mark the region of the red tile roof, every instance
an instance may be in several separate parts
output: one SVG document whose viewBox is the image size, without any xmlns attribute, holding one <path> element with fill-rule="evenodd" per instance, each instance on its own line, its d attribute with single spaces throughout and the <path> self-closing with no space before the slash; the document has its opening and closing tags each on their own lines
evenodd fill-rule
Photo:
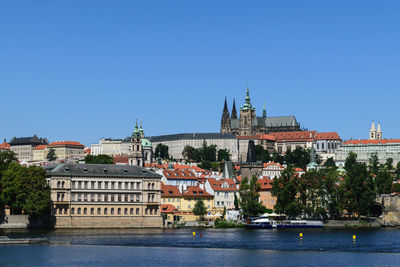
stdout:
<svg viewBox="0 0 400 267">
<path fill-rule="evenodd" d="M 264 135 L 260 135 L 258 139 L 261 140 L 267 140 L 274 141 L 276 140 L 275 136 L 268 134 L 262 134 Z"/>
<path fill-rule="evenodd" d="M 208 197 L 212 196 L 211 194 L 207 193 L 205 189 L 201 189 L 200 187 L 196 186 L 188 186 L 186 191 L 182 194 L 186 197 Z"/>
<path fill-rule="evenodd" d="M 179 191 L 178 186 L 168 185 L 164 185 L 166 184 L 161 183 L 161 193 L 162 197 L 182 197 L 182 193 Z"/>
<path fill-rule="evenodd" d="M 345 143 L 347 145 L 374 145 L 385 144 L 396 143 L 400 143 L 400 139 L 384 139 L 382 140 L 350 140 Z"/>
<path fill-rule="evenodd" d="M 90 155 L 91 153 L 91 148 L 86 148 L 85 150 L 84 148 L 84 153 Z"/>
<path fill-rule="evenodd" d="M 270 166 L 276 166 L 281 169 L 284 169 L 284 166 L 279 163 L 271 162 L 267 163 L 265 163 L 263 164 L 263 168 L 266 168 Z"/>
<path fill-rule="evenodd" d="M 271 180 L 267 178 L 264 177 L 263 179 L 260 179 L 256 182 L 260 184 L 260 190 L 263 191 L 268 191 L 272 189 Z"/>
<path fill-rule="evenodd" d="M 317 133 L 316 136 L 316 138 L 314 139 L 319 140 L 341 140 L 341 139 L 337 132 L 324 132 L 322 133 Z"/>
<path fill-rule="evenodd" d="M 171 171 L 173 170 L 164 170 L 163 172 L 164 176 L 168 179 L 175 179 L 182 180 L 188 179 L 193 180 L 197 179 L 195 174 L 191 171 L 187 170 L 183 171 L 177 170 Z"/>
<path fill-rule="evenodd" d="M 170 204 L 162 204 L 161 207 L 161 213 L 172 213 L 175 211 L 173 210 L 177 210 L 178 209 L 174 206 Z"/>
<path fill-rule="evenodd" d="M 81 143 L 74 141 L 55 141 L 57 142 L 53 142 L 50 144 L 49 145 L 50 149 L 52 147 L 69 147 L 80 148 L 84 149 L 85 147 Z"/>
<path fill-rule="evenodd" d="M 260 135 L 255 135 L 251 136 L 237 136 L 237 139 L 244 140 L 256 140 L 260 138 L 262 136 Z"/>
<path fill-rule="evenodd" d="M 276 141 L 311 141 L 314 137 L 315 139 L 316 131 L 296 131 L 294 132 L 273 132 L 269 134 L 273 136 L 276 138 Z"/>
<path fill-rule="evenodd" d="M 214 191 L 238 191 L 235 185 L 235 183 L 233 179 L 224 179 L 216 180 L 218 179 L 209 178 L 208 181 L 210 185 Z M 225 184 L 229 187 L 225 188 L 221 186 Z"/>
<path fill-rule="evenodd" d="M 128 164 L 129 162 L 129 156 L 114 156 L 113 159 L 113 163 L 116 164 Z"/>
<path fill-rule="evenodd" d="M 43 150 L 48 146 L 46 145 L 39 145 L 35 147 L 34 146 L 33 150 Z"/>
<path fill-rule="evenodd" d="M 9 150 L 10 149 L 10 145 L 8 143 L 4 142 L 1 144 L 0 145 L 0 150 Z"/>
</svg>

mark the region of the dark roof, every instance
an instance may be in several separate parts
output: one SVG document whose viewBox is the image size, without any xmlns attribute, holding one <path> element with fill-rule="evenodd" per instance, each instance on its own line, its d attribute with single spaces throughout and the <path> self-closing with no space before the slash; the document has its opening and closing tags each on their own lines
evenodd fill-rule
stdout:
<svg viewBox="0 0 400 267">
<path fill-rule="evenodd" d="M 12 138 L 10 142 L 10 146 L 25 145 L 30 145 L 34 146 L 41 145 L 46 145 L 48 144 L 48 140 L 44 138 L 39 138 L 35 135 L 32 137 L 25 137 L 15 138 L 17 137 Z"/>
<path fill-rule="evenodd" d="M 247 156 L 247 162 L 256 162 L 257 160 L 256 161 L 256 156 L 254 140 L 249 140 Z"/>
<path fill-rule="evenodd" d="M 182 134 L 175 134 L 158 136 L 148 137 L 149 140 L 154 143 L 155 142 L 164 142 L 168 141 L 185 140 L 189 140 L 187 139 L 194 140 L 215 139 L 236 139 L 235 135 L 228 133 L 184 133 Z"/>
<path fill-rule="evenodd" d="M 234 168 L 233 170 L 233 165 L 232 161 L 226 161 L 224 165 L 223 176 L 223 178 L 227 179 L 229 178 L 233 178 L 235 177 Z"/>
<path fill-rule="evenodd" d="M 141 167 L 137 166 L 124 165 L 102 164 L 81 164 L 63 163 L 52 169 L 47 172 L 48 175 L 86 175 L 90 176 L 125 177 L 140 177 L 157 178 L 161 178 L 161 176 L 153 172 Z"/>
</svg>

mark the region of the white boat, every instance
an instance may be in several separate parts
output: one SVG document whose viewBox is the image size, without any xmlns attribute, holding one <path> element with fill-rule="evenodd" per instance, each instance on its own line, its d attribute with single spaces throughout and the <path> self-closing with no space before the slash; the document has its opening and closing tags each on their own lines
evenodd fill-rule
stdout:
<svg viewBox="0 0 400 267">
<path fill-rule="evenodd" d="M 277 228 L 283 229 L 300 228 L 323 228 L 323 222 L 321 221 L 317 221 L 299 220 L 285 220 L 287 221 L 283 221 L 277 225 Z"/>
<path fill-rule="evenodd" d="M 276 221 L 272 220 L 271 220 L 266 216 L 260 216 L 259 218 L 255 220 L 250 224 L 247 225 L 247 228 L 258 229 L 270 229 L 277 228 L 277 226 Z"/>
</svg>

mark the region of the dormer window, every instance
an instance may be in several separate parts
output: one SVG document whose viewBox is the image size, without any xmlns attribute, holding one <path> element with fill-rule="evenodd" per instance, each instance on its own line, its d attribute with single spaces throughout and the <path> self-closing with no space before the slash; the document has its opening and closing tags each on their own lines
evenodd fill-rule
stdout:
<svg viewBox="0 0 400 267">
<path fill-rule="evenodd" d="M 88 172 L 87 168 L 83 168 L 83 172 L 86 173 Z"/>
<path fill-rule="evenodd" d="M 128 172 L 128 170 L 127 169 L 123 169 L 123 171 L 126 175 Z"/>
<path fill-rule="evenodd" d="M 107 173 L 109 171 L 105 168 L 103 168 L 103 173 Z"/>
<path fill-rule="evenodd" d="M 70 172 L 70 171 L 69 167 L 64 167 L 64 169 L 66 172 Z"/>
</svg>

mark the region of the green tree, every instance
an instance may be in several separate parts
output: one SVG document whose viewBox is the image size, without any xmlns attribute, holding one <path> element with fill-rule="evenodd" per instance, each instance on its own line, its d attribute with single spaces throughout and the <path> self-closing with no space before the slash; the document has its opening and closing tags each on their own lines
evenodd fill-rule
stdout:
<svg viewBox="0 0 400 267">
<path fill-rule="evenodd" d="M 169 148 L 168 146 L 161 143 L 157 145 L 155 151 L 155 156 L 156 158 L 169 159 Z"/>
<path fill-rule="evenodd" d="M 5 151 L 1 151 L 0 154 L 0 177 L 1 179 L 2 172 L 6 170 L 10 164 L 12 162 L 16 162 L 17 160 L 17 159 L 14 152 L 12 151 L 7 150 Z"/>
<path fill-rule="evenodd" d="M 400 179 L 400 160 L 396 165 L 396 170 L 395 171 L 396 175 L 396 179 Z"/>
<path fill-rule="evenodd" d="M 216 157 L 217 151 L 216 145 L 210 145 L 209 147 L 204 139 L 203 144 L 203 145 L 200 151 L 201 153 L 202 162 L 203 161 L 207 161 L 214 162 L 216 161 Z"/>
<path fill-rule="evenodd" d="M 262 145 L 255 145 L 256 159 L 257 161 L 261 161 L 265 163 L 271 161 L 271 156 L 268 150 L 265 150 Z"/>
<path fill-rule="evenodd" d="M 206 208 L 203 200 L 199 199 L 195 204 L 193 211 L 194 215 L 199 216 L 200 216 L 200 220 L 204 220 L 204 216 L 207 212 L 207 210 Z"/>
<path fill-rule="evenodd" d="M 257 216 L 264 211 L 264 207 L 262 205 L 259 201 L 259 195 L 258 193 L 260 189 L 260 185 L 257 181 L 257 178 L 254 174 L 249 182 L 247 177 L 242 178 L 239 190 L 240 200 L 240 207 L 242 208 L 245 218 L 250 217 Z"/>
<path fill-rule="evenodd" d="M 299 180 L 294 171 L 293 167 L 290 165 L 283 170 L 280 177 L 273 179 L 271 193 L 273 196 L 278 197 L 274 208 L 276 212 L 285 214 L 292 218 L 300 214 L 302 209 L 302 205 L 296 197 L 297 193 L 298 193 L 297 189 L 299 185 Z"/>
<path fill-rule="evenodd" d="M 324 164 L 325 167 L 330 168 L 336 168 L 336 164 L 332 157 L 328 158 Z"/>
<path fill-rule="evenodd" d="M 372 174 L 377 175 L 379 171 L 379 160 L 377 154 L 378 153 L 373 153 L 369 159 L 369 166 L 368 164 L 369 170 Z"/>
<path fill-rule="evenodd" d="M 272 155 L 272 161 L 273 161 L 277 163 L 283 164 L 285 162 L 285 158 L 282 155 L 278 154 L 275 150 Z"/>
<path fill-rule="evenodd" d="M 49 214 L 51 205 L 50 190 L 46 181 L 45 176 L 46 172 L 43 168 L 34 166 L 27 167 L 21 166 L 16 163 L 11 163 L 5 172 L 4 172 L 1 180 L 2 188 L 0 195 L 1 201 L 11 207 L 13 214 L 21 214 L 24 210 L 26 214 L 34 215 Z"/>
<path fill-rule="evenodd" d="M 110 156 L 105 154 L 102 154 L 98 155 L 87 155 L 84 159 L 85 163 L 88 164 L 113 164 L 114 162 L 113 158 Z"/>
<path fill-rule="evenodd" d="M 290 149 L 286 151 L 284 158 L 284 159 L 288 165 L 290 165 L 304 169 L 305 169 L 307 165 L 310 161 L 310 151 L 302 147 L 296 147 L 296 149 L 292 151 Z M 321 159 L 317 159 L 317 164 L 319 160 Z"/>
<path fill-rule="evenodd" d="M 381 169 L 377 174 L 375 178 L 375 182 L 376 186 L 377 194 L 387 194 L 391 193 L 393 181 L 393 179 L 390 173 L 387 169 Z"/>
<path fill-rule="evenodd" d="M 230 161 L 231 157 L 231 155 L 228 149 L 219 149 L 218 152 L 218 157 L 217 161 L 219 162 L 224 161 Z"/>
<path fill-rule="evenodd" d="M 46 159 L 49 161 L 53 161 L 57 159 L 57 157 L 55 153 L 55 150 L 52 148 L 50 148 L 46 156 Z"/>
<path fill-rule="evenodd" d="M 385 161 L 385 165 L 384 167 L 388 170 L 393 170 L 393 160 L 394 162 L 393 158 L 387 158 L 386 163 Z"/>
<path fill-rule="evenodd" d="M 202 161 L 201 164 L 197 165 L 201 168 L 207 170 L 211 170 L 212 168 L 212 163 L 209 161 Z"/>
<path fill-rule="evenodd" d="M 239 202 L 236 192 L 234 195 L 234 204 L 235 210 L 239 210 Z"/>
<path fill-rule="evenodd" d="M 357 214 L 358 216 L 363 215 L 370 215 L 375 201 L 375 185 L 372 176 L 368 170 L 366 164 L 357 162 L 357 155 L 354 153 L 349 153 L 345 163 L 346 174 L 344 184 L 344 208 L 350 213 L 354 215 Z M 370 167 L 372 172 L 374 167 Z"/>
<path fill-rule="evenodd" d="M 190 161 L 194 160 L 195 152 L 196 149 L 194 147 L 187 145 L 186 145 L 183 150 L 182 153 L 183 158 Z"/>
</svg>

